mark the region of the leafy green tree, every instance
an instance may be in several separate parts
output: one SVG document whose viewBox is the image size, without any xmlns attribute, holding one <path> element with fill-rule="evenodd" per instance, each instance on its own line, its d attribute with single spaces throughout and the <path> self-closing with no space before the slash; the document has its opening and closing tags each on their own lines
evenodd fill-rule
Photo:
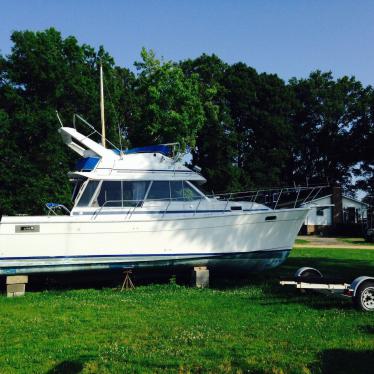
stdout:
<svg viewBox="0 0 374 374">
<path fill-rule="evenodd" d="M 351 136 L 351 142 L 353 145 L 353 153 L 357 162 L 357 163 L 353 168 L 353 173 L 356 179 L 355 187 L 364 190 L 367 194 L 367 201 L 374 207 L 374 90 L 370 85 L 362 90 L 360 99 L 358 105 L 358 110 L 356 115 L 359 119 L 352 123 Z"/>
<path fill-rule="evenodd" d="M 160 62 L 152 51 L 147 51 L 143 48 L 141 52 L 142 61 L 135 64 L 139 71 L 134 89 L 137 104 L 128 127 L 129 139 L 133 145 L 141 145 L 159 143 L 179 142 L 184 150 L 187 146 L 194 147 L 197 134 L 204 124 L 204 111 L 199 95 L 199 86 L 198 77 L 194 74 L 187 78 L 180 67 L 170 62 Z"/>
<path fill-rule="evenodd" d="M 10 135 L 11 122 L 8 115 L 4 110 L 0 109 L 0 157 L 2 170 L 0 180 L 0 213 L 13 212 L 12 205 L 14 191 L 15 191 L 13 183 L 15 179 L 14 175 L 18 175 L 19 169 L 22 165 L 17 157 L 15 145 Z"/>
<path fill-rule="evenodd" d="M 118 122 L 124 121 L 126 111 L 116 116 L 113 107 L 120 107 L 132 74 L 122 69 L 116 69 L 112 58 L 101 47 L 98 52 L 86 45 L 80 46 L 74 37 L 62 38 L 60 33 L 52 28 L 42 32 L 14 32 L 11 38 L 14 44 L 10 56 L 0 58 L 0 108 L 2 112 L 1 132 L 5 134 L 8 152 L 7 157 L 0 159 L 0 167 L 12 172 L 0 176 L 0 195 L 8 196 L 13 192 L 2 208 L 4 213 L 41 213 L 45 202 L 56 200 L 67 205 L 70 201 L 70 190 L 67 173 L 76 157 L 62 142 L 57 130 L 59 126 L 54 110 L 59 110 L 66 125 L 71 125 L 70 119 L 74 113 L 82 113 L 85 118 L 99 129 L 99 82 L 98 65 L 102 62 L 107 75 L 106 81 L 115 103 L 107 108 L 107 134 L 118 139 Z"/>
<path fill-rule="evenodd" d="M 334 81 L 331 72 L 325 73 L 316 71 L 311 73 L 308 79 L 294 79 L 290 80 L 290 86 L 294 93 L 296 100 L 294 118 L 297 140 L 294 157 L 294 172 L 295 180 L 299 182 L 322 183 L 339 184 L 348 187 L 351 182 L 351 173 L 353 165 L 360 161 L 359 150 L 361 142 L 358 129 L 364 129 L 366 118 L 365 90 L 360 83 L 353 77 L 344 77 Z"/>
<path fill-rule="evenodd" d="M 242 169 L 241 183 L 244 188 L 249 188 L 263 186 L 277 186 L 286 182 L 289 173 L 288 166 L 292 157 L 292 146 L 294 141 L 292 124 L 290 120 L 292 97 L 290 91 L 283 81 L 275 75 L 259 74 L 253 69 L 242 63 L 238 63 L 229 67 L 226 72 L 225 83 L 230 110 L 237 134 L 237 166 Z"/>
<path fill-rule="evenodd" d="M 240 170 L 236 164 L 237 153 L 236 144 L 236 134 L 231 117 L 226 96 L 227 92 L 223 84 L 225 75 L 228 65 L 224 63 L 215 55 L 209 56 L 204 54 L 194 60 L 187 60 L 180 63 L 181 67 L 188 76 L 198 74 L 200 86 L 200 95 L 204 110 L 205 116 L 205 123 L 199 132 L 196 143 L 196 147 L 193 151 L 193 163 L 201 167 L 203 173 L 207 179 L 206 191 L 225 192 L 241 189 L 240 180 Z"/>
</svg>

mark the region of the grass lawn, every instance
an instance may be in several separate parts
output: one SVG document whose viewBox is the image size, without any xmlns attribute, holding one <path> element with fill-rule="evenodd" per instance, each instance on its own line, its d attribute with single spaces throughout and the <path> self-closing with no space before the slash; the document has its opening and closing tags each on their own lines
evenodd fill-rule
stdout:
<svg viewBox="0 0 374 374">
<path fill-rule="evenodd" d="M 295 244 L 308 244 L 309 242 L 308 240 L 302 239 L 296 239 L 295 242 Z"/>
<path fill-rule="evenodd" d="M 212 288 L 201 290 L 177 285 L 173 283 L 141 286 L 132 291 L 120 293 L 117 289 L 65 289 L 56 291 L 28 292 L 25 297 L 12 299 L 0 297 L 0 373 L 141 373 L 145 372 L 220 373 L 367 373 L 372 372 L 374 365 L 374 314 L 359 312 L 353 309 L 349 300 L 336 299 L 313 294 L 306 296 L 277 285 L 277 276 L 291 273 L 300 266 L 313 265 L 330 274 L 341 274 L 349 279 L 361 274 L 374 275 L 374 250 L 322 249 L 295 249 L 286 264 L 275 271 L 251 277 L 220 278 L 212 277 Z"/>
</svg>

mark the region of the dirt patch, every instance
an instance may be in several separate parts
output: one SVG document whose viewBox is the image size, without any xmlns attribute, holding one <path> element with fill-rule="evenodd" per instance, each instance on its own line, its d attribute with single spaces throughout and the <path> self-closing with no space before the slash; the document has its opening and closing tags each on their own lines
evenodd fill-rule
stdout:
<svg viewBox="0 0 374 374">
<path fill-rule="evenodd" d="M 370 249 L 374 250 L 374 246 L 363 242 L 363 244 L 353 244 L 347 243 L 343 241 L 339 238 L 324 237 L 316 236 L 298 236 L 297 240 L 299 239 L 307 241 L 307 243 L 297 244 L 294 245 L 295 248 L 334 248 L 357 249 Z"/>
</svg>

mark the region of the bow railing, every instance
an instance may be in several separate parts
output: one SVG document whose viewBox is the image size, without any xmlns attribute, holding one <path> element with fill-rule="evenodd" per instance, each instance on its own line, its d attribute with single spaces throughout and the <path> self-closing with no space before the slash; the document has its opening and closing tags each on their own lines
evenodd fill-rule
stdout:
<svg viewBox="0 0 374 374">
<path fill-rule="evenodd" d="M 302 186 L 278 188 L 271 188 L 230 193 L 216 194 L 208 196 L 217 199 L 227 201 L 245 201 L 257 203 L 265 205 L 272 209 L 296 208 L 308 203 L 322 196 L 321 193 L 325 191 L 329 186 L 327 185 L 322 185 L 318 186 Z"/>
<path fill-rule="evenodd" d="M 232 202 L 238 207 L 240 202 L 252 203 L 246 210 L 251 210 L 257 204 L 263 205 L 270 209 L 274 210 L 300 208 L 312 202 L 319 197 L 324 196 L 323 192 L 329 186 L 315 186 L 311 187 L 292 187 L 256 190 L 240 192 L 210 195 L 190 198 L 184 197 L 152 199 L 148 199 L 146 195 L 144 199 L 128 200 L 107 200 L 93 213 L 93 220 L 108 208 L 122 209 L 118 214 L 125 214 L 127 218 L 131 218 L 134 213 L 142 207 L 142 212 L 151 211 L 156 208 L 158 213 L 162 214 L 162 218 L 166 213 L 175 211 L 178 207 L 182 208 L 187 212 L 196 214 L 202 211 L 207 211 L 207 207 L 213 214 L 215 210 L 222 212 L 231 212 Z M 183 205 L 179 204 L 174 203 L 183 203 Z"/>
</svg>

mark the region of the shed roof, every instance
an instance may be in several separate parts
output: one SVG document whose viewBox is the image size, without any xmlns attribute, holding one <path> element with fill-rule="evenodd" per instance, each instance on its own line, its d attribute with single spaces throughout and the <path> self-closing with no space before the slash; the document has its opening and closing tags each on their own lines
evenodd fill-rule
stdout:
<svg viewBox="0 0 374 374">
<path fill-rule="evenodd" d="M 368 204 L 363 202 L 357 199 L 344 195 L 341 197 L 355 202 L 365 206 L 367 207 L 370 205 Z M 313 203 L 315 202 L 332 196 L 332 194 L 329 194 L 309 201 L 305 203 L 305 205 L 308 204 Z"/>
</svg>

